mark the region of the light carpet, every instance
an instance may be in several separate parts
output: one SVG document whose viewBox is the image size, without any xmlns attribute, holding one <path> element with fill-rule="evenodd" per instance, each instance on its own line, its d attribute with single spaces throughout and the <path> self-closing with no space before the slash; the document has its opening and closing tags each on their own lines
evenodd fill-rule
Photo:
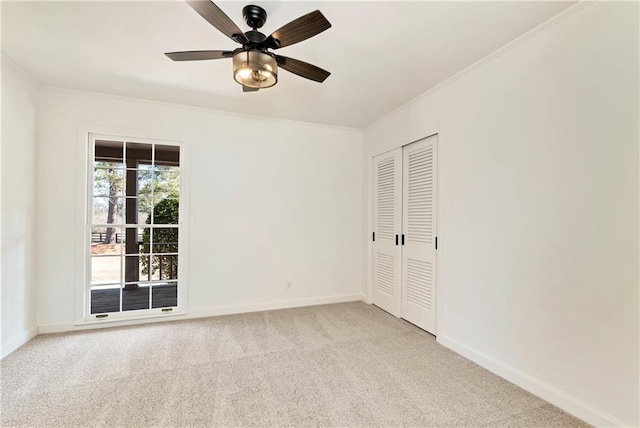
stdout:
<svg viewBox="0 0 640 428">
<path fill-rule="evenodd" d="M 361 302 L 346 303 L 61 334 L 41 335 L 1 361 L 1 426 L 110 426 L 144 427 L 149 426 L 362 426 L 437 426 L 582 427 L 588 425 L 441 346 L 426 332 L 375 307 Z"/>
</svg>

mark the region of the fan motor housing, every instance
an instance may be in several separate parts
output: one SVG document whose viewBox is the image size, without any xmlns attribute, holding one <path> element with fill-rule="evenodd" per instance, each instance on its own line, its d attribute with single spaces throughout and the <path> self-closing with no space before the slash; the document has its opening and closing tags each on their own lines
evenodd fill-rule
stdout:
<svg viewBox="0 0 640 428">
<path fill-rule="evenodd" d="M 252 30 L 244 33 L 247 38 L 249 39 L 250 43 L 254 45 L 258 45 L 262 43 L 266 40 L 266 36 L 262 33 L 256 30 Z"/>
<path fill-rule="evenodd" d="M 254 29 L 261 28 L 266 21 L 267 17 L 267 13 L 262 7 L 254 5 L 248 5 L 243 8 L 243 16 L 248 26 Z"/>
</svg>

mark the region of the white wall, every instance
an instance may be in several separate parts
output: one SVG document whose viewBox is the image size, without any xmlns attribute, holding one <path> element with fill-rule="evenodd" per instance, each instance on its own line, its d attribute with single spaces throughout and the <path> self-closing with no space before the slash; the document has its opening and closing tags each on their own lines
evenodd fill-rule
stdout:
<svg viewBox="0 0 640 428">
<path fill-rule="evenodd" d="M 360 299 L 362 292 L 362 135 L 361 131 L 225 113 L 201 109 L 54 89 L 43 88 L 41 98 L 39 164 L 39 304 L 38 313 L 41 332 L 74 329 L 74 274 L 84 261 L 74 257 L 74 225 L 84 219 L 76 217 L 76 207 L 80 200 L 76 192 L 76 172 L 80 165 L 76 162 L 78 125 L 87 124 L 140 130 L 141 135 L 151 131 L 167 134 L 184 141 L 183 165 L 188 169 L 189 210 L 188 267 L 188 316 L 198 316 L 237 311 Z M 285 291 L 286 280 L 294 281 L 293 291 Z"/>
<path fill-rule="evenodd" d="M 638 94 L 638 3 L 599 3 L 576 7 L 579 11 L 482 66 L 403 107 L 365 130 L 365 155 L 368 166 L 370 155 L 414 141 L 434 130 L 440 131 L 439 283 L 441 296 L 438 341 L 596 425 L 639 425 L 638 206 L 639 169 Z"/>
<path fill-rule="evenodd" d="M 1 323 L 2 345 L 1 356 L 4 357 L 37 334 L 36 307 L 36 200 L 36 151 L 39 85 L 27 75 L 3 58 L 1 67 L 2 75 L 2 97 L 1 194 L 1 282 Z"/>
</svg>

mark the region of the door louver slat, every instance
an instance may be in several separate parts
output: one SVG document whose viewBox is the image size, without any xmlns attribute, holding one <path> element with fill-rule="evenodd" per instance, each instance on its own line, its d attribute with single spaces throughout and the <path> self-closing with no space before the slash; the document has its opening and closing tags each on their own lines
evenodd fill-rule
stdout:
<svg viewBox="0 0 640 428">
<path fill-rule="evenodd" d="M 432 209 L 433 191 L 433 147 L 428 147 L 420 150 L 416 150 L 408 154 L 408 164 L 409 169 L 408 174 L 407 209 L 408 207 L 407 241 L 416 243 L 431 244 L 433 241 L 433 213 Z"/>
<path fill-rule="evenodd" d="M 380 239 L 392 239 L 394 232 L 394 224 L 395 220 L 394 216 L 395 208 L 395 185 L 394 181 L 395 173 L 395 169 L 394 158 L 389 158 L 378 163 L 377 176 L 378 189 L 376 197 L 377 211 L 377 219 L 376 230 Z"/>
<path fill-rule="evenodd" d="M 389 295 L 393 295 L 394 283 L 394 267 L 393 258 L 388 255 L 379 253 L 376 258 L 377 260 L 377 271 L 376 285 L 378 290 Z"/>
<path fill-rule="evenodd" d="M 431 310 L 432 306 L 432 286 L 431 263 L 412 259 L 407 259 L 407 294 L 406 299 L 411 302 L 426 309 Z"/>
</svg>

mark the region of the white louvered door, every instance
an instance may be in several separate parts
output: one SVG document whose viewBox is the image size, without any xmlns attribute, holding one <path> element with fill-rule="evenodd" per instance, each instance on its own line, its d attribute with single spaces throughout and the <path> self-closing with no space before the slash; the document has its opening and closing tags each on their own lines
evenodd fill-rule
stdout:
<svg viewBox="0 0 640 428">
<path fill-rule="evenodd" d="M 400 318 L 401 312 L 401 292 L 400 288 L 401 250 L 398 240 L 401 228 L 401 212 L 402 148 L 397 149 L 373 158 L 373 225 L 375 237 L 373 242 L 372 261 L 373 304 Z"/>
<path fill-rule="evenodd" d="M 418 326 L 431 333 L 436 335 L 436 188 L 436 160 L 437 136 L 435 135 L 403 147 L 403 194 L 402 247 L 402 318 Z"/>
</svg>

